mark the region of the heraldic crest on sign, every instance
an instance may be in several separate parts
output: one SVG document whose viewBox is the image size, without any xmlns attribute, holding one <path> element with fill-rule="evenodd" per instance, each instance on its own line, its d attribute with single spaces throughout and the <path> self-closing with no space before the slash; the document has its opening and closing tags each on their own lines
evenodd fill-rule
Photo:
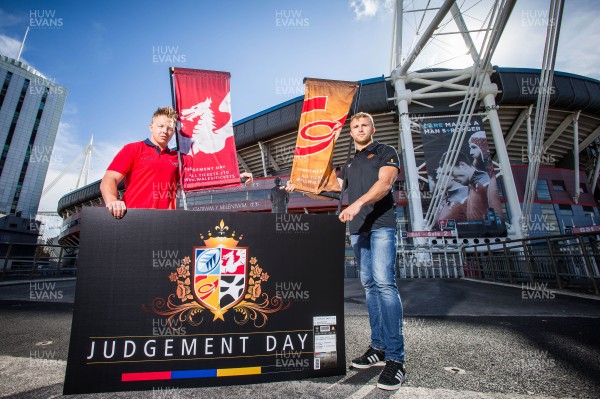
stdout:
<svg viewBox="0 0 600 399">
<path fill-rule="evenodd" d="M 229 228 L 222 219 L 214 229 L 214 233 L 209 231 L 207 240 L 202 234 L 200 237 L 206 245 L 194 247 L 193 260 L 187 255 L 175 272 L 171 272 L 168 277 L 176 285 L 174 294 L 170 294 L 167 298 L 155 298 L 150 309 L 155 313 L 167 317 L 170 323 L 176 320 L 182 323 L 186 322 L 193 326 L 202 324 L 207 313 L 213 313 L 213 322 L 218 319 L 225 321 L 228 311 L 233 310 L 233 320 L 241 326 L 251 320 L 255 327 L 262 327 L 268 322 L 268 315 L 287 308 L 289 304 L 284 303 L 283 299 L 277 296 L 271 296 L 261 287 L 271 278 L 261 267 L 255 257 L 248 258 L 248 247 L 237 247 L 243 236 L 236 237 L 235 231 L 228 235 Z"/>
</svg>

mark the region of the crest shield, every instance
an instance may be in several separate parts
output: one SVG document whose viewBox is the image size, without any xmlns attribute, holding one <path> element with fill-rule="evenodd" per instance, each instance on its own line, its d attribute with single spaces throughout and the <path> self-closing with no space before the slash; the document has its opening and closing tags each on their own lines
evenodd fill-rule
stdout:
<svg viewBox="0 0 600 399">
<path fill-rule="evenodd" d="M 223 314 L 228 309 L 236 305 L 244 297 L 247 287 L 246 275 L 247 263 L 247 248 L 207 247 L 194 247 L 194 267 L 192 272 L 193 282 L 193 294 L 196 300 L 218 316 Z"/>
</svg>

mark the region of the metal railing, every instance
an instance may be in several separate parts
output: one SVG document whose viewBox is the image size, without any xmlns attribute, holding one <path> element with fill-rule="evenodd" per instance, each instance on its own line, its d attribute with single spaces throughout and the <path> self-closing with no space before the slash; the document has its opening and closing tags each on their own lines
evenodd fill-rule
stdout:
<svg viewBox="0 0 600 399">
<path fill-rule="evenodd" d="M 403 245 L 398 248 L 397 253 L 395 272 L 396 278 L 458 278 L 463 277 L 463 270 L 462 253 L 459 246 L 434 246 L 423 248 L 410 245 Z M 360 269 L 353 256 L 346 256 L 345 263 L 345 278 L 360 278 Z"/>
<path fill-rule="evenodd" d="M 463 269 L 462 254 L 459 248 L 452 246 L 440 247 L 436 246 L 421 248 L 423 247 L 403 246 L 397 250 L 396 276 L 399 278 L 458 278 L 463 276 Z"/>
<path fill-rule="evenodd" d="M 41 277 L 63 277 L 76 275 L 78 247 L 72 246 L 67 246 L 43 244 L 11 243 L 0 243 L 0 280 L 19 278 L 24 279 L 33 279 Z"/>
<path fill-rule="evenodd" d="M 462 250 L 464 262 L 464 277 L 506 282 L 513 284 L 544 283 L 548 286 L 560 289 L 568 288 L 591 293 L 600 294 L 599 290 L 600 274 L 599 270 L 600 258 L 600 232 L 559 235 L 536 237 L 491 244 L 484 244 L 465 246 Z"/>
</svg>

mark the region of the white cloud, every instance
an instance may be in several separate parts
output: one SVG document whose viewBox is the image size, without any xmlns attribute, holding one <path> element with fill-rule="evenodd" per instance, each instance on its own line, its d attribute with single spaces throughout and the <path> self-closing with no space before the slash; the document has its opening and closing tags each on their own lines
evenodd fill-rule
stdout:
<svg viewBox="0 0 600 399">
<path fill-rule="evenodd" d="M 17 58 L 21 44 L 21 41 L 10 37 L 0 33 L 0 54 L 7 56 L 11 58 Z"/>
<path fill-rule="evenodd" d="M 359 20 L 365 17 L 372 17 L 380 13 L 393 10 L 394 4 L 394 0 L 350 0 L 350 6 L 356 15 L 356 19 Z"/>
</svg>

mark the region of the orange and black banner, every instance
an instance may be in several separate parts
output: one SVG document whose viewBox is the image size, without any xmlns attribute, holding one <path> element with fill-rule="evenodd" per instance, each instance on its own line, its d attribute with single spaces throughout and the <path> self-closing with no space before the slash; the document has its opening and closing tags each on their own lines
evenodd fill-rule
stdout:
<svg viewBox="0 0 600 399">
<path fill-rule="evenodd" d="M 338 183 L 332 163 L 333 152 L 335 144 L 348 115 L 349 110 L 358 86 L 357 82 L 336 81 L 315 79 L 305 79 L 305 94 L 302 112 L 299 125 L 297 141 L 290 180 L 296 187 L 297 191 L 313 194 L 318 194 L 325 191 L 330 192 L 340 192 L 341 188 Z"/>
</svg>

